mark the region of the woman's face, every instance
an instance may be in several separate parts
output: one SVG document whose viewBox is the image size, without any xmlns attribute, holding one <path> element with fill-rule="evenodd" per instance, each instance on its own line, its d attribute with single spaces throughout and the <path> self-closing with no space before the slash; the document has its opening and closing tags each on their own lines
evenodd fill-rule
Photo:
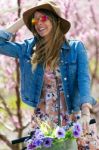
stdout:
<svg viewBox="0 0 99 150">
<path fill-rule="evenodd" d="M 40 36 L 43 37 L 48 37 L 51 32 L 52 28 L 52 23 L 47 15 L 41 12 L 37 11 L 36 11 L 34 15 L 34 19 L 38 22 L 35 23 L 35 29 Z"/>
</svg>

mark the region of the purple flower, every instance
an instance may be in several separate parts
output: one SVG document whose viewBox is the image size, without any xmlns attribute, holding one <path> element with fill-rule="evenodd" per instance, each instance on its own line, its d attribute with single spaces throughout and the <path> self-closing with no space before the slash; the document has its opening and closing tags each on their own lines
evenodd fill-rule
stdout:
<svg viewBox="0 0 99 150">
<path fill-rule="evenodd" d="M 74 137 L 77 138 L 81 136 L 79 135 L 81 135 L 79 131 L 75 130 L 73 132 Z"/>
<path fill-rule="evenodd" d="M 42 131 L 38 129 L 37 129 L 35 133 L 35 137 L 38 139 L 40 139 L 44 138 L 44 135 Z"/>
<path fill-rule="evenodd" d="M 55 134 L 58 139 L 63 138 L 65 138 L 65 130 L 63 128 L 59 127 L 57 127 L 55 133 Z"/>
<path fill-rule="evenodd" d="M 36 147 L 41 147 L 41 146 L 43 142 L 44 141 L 40 139 L 36 139 L 33 141 L 33 145 L 36 145 Z"/>
<path fill-rule="evenodd" d="M 80 132 L 82 132 L 82 129 L 81 124 L 77 123 L 75 123 L 74 126 L 74 130 L 76 130 Z"/>
<path fill-rule="evenodd" d="M 82 128 L 80 124 L 79 123 L 75 123 L 74 125 L 73 132 L 74 137 L 78 138 L 79 137 L 80 137 L 82 130 Z"/>
<path fill-rule="evenodd" d="M 35 150 L 36 146 L 35 144 L 31 143 L 30 142 L 27 146 L 27 150 Z"/>
<path fill-rule="evenodd" d="M 52 146 L 52 140 L 53 142 L 52 138 L 47 137 L 47 138 L 44 139 L 44 144 L 43 142 L 45 148 L 46 146 L 47 148 Z"/>
</svg>

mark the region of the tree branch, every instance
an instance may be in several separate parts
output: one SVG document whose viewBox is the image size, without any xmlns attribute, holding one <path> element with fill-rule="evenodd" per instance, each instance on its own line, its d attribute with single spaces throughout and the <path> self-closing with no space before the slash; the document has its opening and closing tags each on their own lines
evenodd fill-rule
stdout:
<svg viewBox="0 0 99 150">
<path fill-rule="evenodd" d="M 0 134 L 0 138 L 3 142 L 7 144 L 7 146 L 13 150 L 13 146 L 12 145 L 6 137 L 7 136 L 3 136 L 5 135 Z"/>
</svg>

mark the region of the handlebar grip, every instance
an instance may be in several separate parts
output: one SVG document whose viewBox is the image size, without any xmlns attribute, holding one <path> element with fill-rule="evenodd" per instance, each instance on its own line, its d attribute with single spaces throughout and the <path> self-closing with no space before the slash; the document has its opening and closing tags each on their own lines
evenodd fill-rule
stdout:
<svg viewBox="0 0 99 150">
<path fill-rule="evenodd" d="M 96 123 L 96 120 L 95 119 L 91 119 L 89 123 L 90 125 Z"/>
<path fill-rule="evenodd" d="M 17 144 L 23 142 L 27 139 L 30 139 L 32 137 L 30 135 L 28 136 L 17 139 L 13 140 L 12 143 L 13 144 Z"/>
</svg>

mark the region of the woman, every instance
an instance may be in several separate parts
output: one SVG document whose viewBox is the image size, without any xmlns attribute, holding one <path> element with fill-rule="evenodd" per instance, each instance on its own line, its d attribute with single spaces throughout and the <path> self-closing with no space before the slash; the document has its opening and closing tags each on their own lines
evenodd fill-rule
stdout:
<svg viewBox="0 0 99 150">
<path fill-rule="evenodd" d="M 81 111 L 83 127 L 85 132 L 88 132 L 88 128 L 90 119 L 90 111 L 92 107 L 97 102 L 90 96 L 90 80 L 88 66 L 88 60 L 85 47 L 81 41 L 71 40 L 67 40 L 64 35 L 69 31 L 70 27 L 70 22 L 63 18 L 61 14 L 60 8 L 54 2 L 50 1 L 43 1 L 39 2 L 38 6 L 32 8 L 28 10 L 23 13 L 23 19 L 18 20 L 16 23 L 4 31 L 0 31 L 0 53 L 9 56 L 13 57 L 18 58 L 20 63 L 21 81 L 21 94 L 22 100 L 33 108 L 33 110 L 37 110 L 39 107 L 41 111 L 46 114 L 50 114 L 51 120 L 57 123 L 58 117 L 57 119 L 58 111 L 58 105 L 57 100 L 60 100 L 60 113 L 62 117 L 68 112 L 73 120 L 75 120 Z M 34 36 L 33 38 L 23 41 L 23 43 L 18 43 L 10 42 L 9 40 L 12 36 L 24 23 L 33 34 Z M 62 126 L 64 123 L 62 121 Z"/>
</svg>

